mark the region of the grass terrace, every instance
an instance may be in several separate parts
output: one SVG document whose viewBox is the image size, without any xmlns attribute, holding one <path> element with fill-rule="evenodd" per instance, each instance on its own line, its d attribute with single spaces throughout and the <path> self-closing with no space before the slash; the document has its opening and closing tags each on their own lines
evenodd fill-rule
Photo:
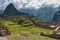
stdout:
<svg viewBox="0 0 60 40">
<path fill-rule="evenodd" d="M 24 23 L 22 25 L 18 25 L 13 22 L 10 21 L 5 21 L 2 23 L 8 27 L 12 34 L 20 34 L 21 36 L 27 37 L 28 39 L 30 39 L 30 40 L 57 40 L 57 39 L 53 39 L 54 38 L 44 37 L 44 36 L 40 36 L 40 32 L 47 32 L 47 33 L 51 33 L 53 31 L 49 29 L 44 29 L 44 28 L 37 27 L 35 25 L 29 25 L 28 23 L 30 23 L 29 21 L 27 21 L 28 22 L 24 21 Z M 25 24 L 27 24 L 26 26 Z M 27 27 L 24 27 L 27 26 Z M 26 22 L 26 23 L 25 22 Z M 25 26 L 24 25 L 25 25 Z"/>
</svg>

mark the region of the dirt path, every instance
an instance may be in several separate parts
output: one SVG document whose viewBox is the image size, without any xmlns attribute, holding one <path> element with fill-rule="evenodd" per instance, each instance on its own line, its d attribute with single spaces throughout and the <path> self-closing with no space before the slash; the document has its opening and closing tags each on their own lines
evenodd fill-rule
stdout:
<svg viewBox="0 0 60 40">
<path fill-rule="evenodd" d="M 28 40 L 24 37 L 19 35 L 20 34 L 15 35 L 13 34 L 9 36 L 4 37 L 8 40 Z"/>
<path fill-rule="evenodd" d="M 35 35 L 30 35 L 26 37 L 28 38 L 18 35 L 20 34 L 15 35 L 13 34 L 8 36 L 2 37 L 1 36 L 0 40 L 39 40 L 39 37 Z"/>
<path fill-rule="evenodd" d="M 47 37 L 43 37 L 38 35 L 29 35 L 26 37 L 18 35 L 20 34 L 15 35 L 13 34 L 11 35 L 3 37 L 0 37 L 0 40 L 55 40 L 57 39 L 52 39 Z"/>
</svg>

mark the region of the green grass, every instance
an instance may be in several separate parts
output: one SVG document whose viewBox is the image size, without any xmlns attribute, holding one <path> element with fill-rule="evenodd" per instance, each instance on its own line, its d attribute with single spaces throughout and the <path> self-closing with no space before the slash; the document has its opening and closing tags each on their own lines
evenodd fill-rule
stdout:
<svg viewBox="0 0 60 40">
<path fill-rule="evenodd" d="M 4 21 L 3 24 L 5 25 L 16 24 L 14 22 L 8 21 Z"/>
<path fill-rule="evenodd" d="M 2 23 L 6 25 L 7 25 L 7 26 L 13 35 L 14 34 L 19 34 L 23 36 L 26 36 L 30 34 L 35 35 L 39 35 L 41 31 L 42 32 L 46 32 L 51 33 L 53 31 L 51 30 L 42 28 L 34 26 L 33 24 L 32 27 L 23 27 L 23 25 L 18 25 L 14 23 L 10 21 L 6 21 Z M 54 39 L 42 36 L 36 38 L 39 38 L 39 40 L 56 40 Z M 33 40 L 34 39 L 35 40 L 35 37 L 33 36 L 28 37 L 31 38 Z M 15 24 L 16 25 L 9 25 L 11 24 Z"/>
</svg>

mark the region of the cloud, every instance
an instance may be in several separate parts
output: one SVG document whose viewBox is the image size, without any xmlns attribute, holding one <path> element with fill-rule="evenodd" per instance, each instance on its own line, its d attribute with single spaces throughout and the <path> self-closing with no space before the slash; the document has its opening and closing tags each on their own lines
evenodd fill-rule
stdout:
<svg viewBox="0 0 60 40">
<path fill-rule="evenodd" d="M 0 0 L 0 10 L 4 10 L 6 7 L 7 6 L 9 5 L 7 4 L 13 3 L 14 5 L 17 9 L 26 8 L 31 8 L 29 9 L 33 8 L 38 9 L 45 6 L 50 6 L 55 8 L 59 7 L 60 3 L 60 0 Z"/>
<path fill-rule="evenodd" d="M 9 3 L 9 0 L 0 0 L 0 10 L 4 10 Z"/>
<path fill-rule="evenodd" d="M 17 9 L 24 8 L 31 8 L 29 9 L 33 8 L 38 9 L 42 7 L 43 6 L 50 6 L 55 8 L 59 6 L 60 4 L 60 0 L 13 0 L 13 2 Z"/>
</svg>

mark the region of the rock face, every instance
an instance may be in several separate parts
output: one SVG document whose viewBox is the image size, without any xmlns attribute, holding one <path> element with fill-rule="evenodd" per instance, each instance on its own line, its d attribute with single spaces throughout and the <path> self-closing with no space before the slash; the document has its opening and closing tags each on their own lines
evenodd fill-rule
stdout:
<svg viewBox="0 0 60 40">
<path fill-rule="evenodd" d="M 56 12 L 54 16 L 53 21 L 60 23 L 60 11 Z"/>
</svg>

